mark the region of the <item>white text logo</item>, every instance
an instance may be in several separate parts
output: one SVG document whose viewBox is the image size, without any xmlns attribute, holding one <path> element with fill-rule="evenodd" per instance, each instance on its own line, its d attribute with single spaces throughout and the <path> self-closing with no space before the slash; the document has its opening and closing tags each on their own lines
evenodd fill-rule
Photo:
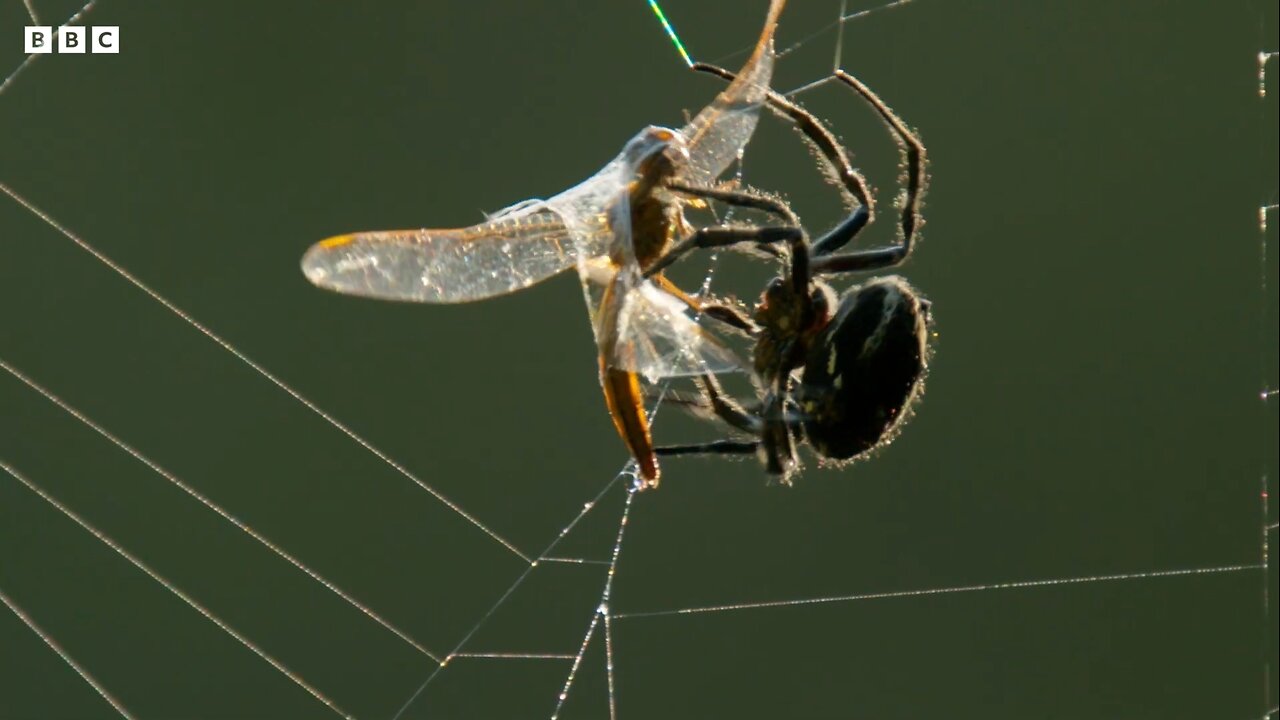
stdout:
<svg viewBox="0 0 1280 720">
<path fill-rule="evenodd" d="M 28 54 L 44 54 L 48 53 L 71 54 L 83 54 L 87 52 L 97 54 L 119 54 L 119 26 L 63 26 L 56 29 L 51 26 L 25 26 L 24 51 Z"/>
</svg>

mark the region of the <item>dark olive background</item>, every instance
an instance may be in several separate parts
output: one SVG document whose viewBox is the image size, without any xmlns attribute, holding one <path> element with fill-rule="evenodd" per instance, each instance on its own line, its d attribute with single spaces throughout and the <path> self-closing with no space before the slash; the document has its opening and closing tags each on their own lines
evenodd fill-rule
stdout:
<svg viewBox="0 0 1280 720">
<path fill-rule="evenodd" d="M 810 466 L 792 489 L 769 487 L 754 462 L 668 461 L 662 488 L 634 499 L 611 605 L 614 613 L 1258 563 L 1263 475 L 1276 472 L 1276 405 L 1257 398 L 1276 383 L 1276 233 L 1260 238 L 1256 207 L 1276 197 L 1276 94 L 1257 98 L 1256 52 L 1276 47 L 1275 10 L 1267 2 L 919 2 L 848 25 L 842 60 L 924 134 L 933 162 L 926 237 L 904 272 L 934 300 L 939 334 L 927 396 L 905 434 L 877 459 L 840 470 Z M 467 224 L 522 197 L 551 195 L 596 171 L 644 124 L 678 124 L 719 88 L 683 67 L 642 2 L 102 2 L 85 22 L 120 26 L 120 55 L 42 57 L 0 97 L 0 179 L 516 545 L 535 554 L 617 474 L 625 455 L 603 411 L 580 291 L 572 274 L 510 297 L 456 308 L 398 305 L 324 294 L 305 283 L 296 262 L 311 241 L 345 230 Z M 612 627 L 619 718 L 1259 718 L 1277 700 L 1263 669 L 1277 642 L 1262 608 L 1263 573 L 1257 570 L 619 620 Z M 524 568 L 517 558 L 5 196 L 0 198 L 0 356 L 437 651 L 448 653 Z M 137 555 L 359 718 L 389 718 L 431 671 L 432 663 L 8 374 L 0 376 L 0 457 Z M 140 718 L 326 718 L 330 711 L 7 475 L 0 477 L 0 587 Z M 472 651 L 575 652 L 600 595 L 601 566 L 542 565 L 466 647 Z M 406 718 L 548 718 L 570 665 L 564 661 L 458 660 L 437 676 Z M 112 718 L 113 711 L 12 614 L 0 613 L 0 718 Z M 745 179 L 788 196 L 815 230 L 833 221 L 839 207 L 790 133 L 774 122 L 749 147 Z M 696 57 L 736 66 L 758 32 L 765 4 L 670 0 L 667 10 Z M 847 140 L 888 206 L 896 191 L 893 141 L 855 98 L 829 86 L 802 98 Z M 615 485 L 557 553 L 607 558 L 624 495 Z M 608 718 L 602 643 L 597 632 L 563 717 Z M 792 88 L 830 72 L 831 32 L 780 61 L 777 87 Z M 782 46 L 834 19 L 836 3 L 796 0 L 783 16 Z M 728 258 L 715 285 L 749 299 L 770 273 L 761 263 Z M 0 56 L 9 68 L 21 61 L 22 2 L 0 6 Z M 655 428 L 665 442 L 713 436 L 714 430 L 663 412 Z M 68 17 L 76 3 L 35 0 L 46 19 Z M 891 238 L 887 212 L 867 242 Z"/>
</svg>

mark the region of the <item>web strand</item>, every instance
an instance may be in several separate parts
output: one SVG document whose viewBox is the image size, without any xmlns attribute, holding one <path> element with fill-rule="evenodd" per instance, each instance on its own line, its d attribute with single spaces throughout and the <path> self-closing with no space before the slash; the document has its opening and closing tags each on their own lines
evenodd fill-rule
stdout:
<svg viewBox="0 0 1280 720">
<path fill-rule="evenodd" d="M 1263 708 L 1269 708 L 1265 717 L 1272 718 L 1276 713 L 1273 685 L 1275 629 L 1272 625 L 1271 568 L 1271 535 L 1278 526 L 1271 518 L 1271 481 L 1278 469 L 1269 467 L 1271 457 L 1267 449 L 1277 441 L 1267 429 L 1269 412 L 1276 397 L 1274 383 L 1275 357 L 1268 358 L 1270 348 L 1274 342 L 1276 330 L 1271 314 L 1274 310 L 1270 297 L 1271 283 L 1267 240 L 1269 215 L 1277 210 L 1274 186 L 1271 190 L 1271 202 L 1262 204 L 1258 207 L 1259 257 L 1259 363 L 1262 390 L 1260 394 L 1261 448 L 1262 465 L 1259 484 L 1259 507 L 1260 515 L 1259 550 L 1262 573 L 1261 602 L 1263 614 Z M 1259 51 L 1258 56 L 1258 97 L 1260 101 L 1267 97 L 1267 65 L 1278 54 L 1273 51 Z M 1266 156 L 1267 136 L 1274 134 L 1274 129 L 1268 130 L 1268 122 L 1260 105 L 1259 116 L 1260 156 Z M 1273 157 L 1267 162 L 1273 183 L 1275 178 L 1275 164 Z"/>
<path fill-rule="evenodd" d="M 775 51 L 775 57 L 779 60 L 789 55 L 836 28 L 842 33 L 845 24 L 885 10 L 893 9 L 909 4 L 913 0 L 894 0 L 878 6 L 850 13 L 847 10 L 847 0 L 841 3 L 840 13 L 837 19 L 819 29 L 805 35 L 779 50 Z M 721 65 L 747 54 L 753 49 L 754 45 L 746 45 L 736 50 L 711 60 L 710 64 Z M 838 46 L 837 51 L 837 59 L 840 51 Z"/>
<path fill-rule="evenodd" d="M 568 653 L 529 653 L 507 652 L 460 652 L 451 656 L 451 660 L 466 659 L 510 659 L 549 660 L 573 660 L 575 655 Z"/>
<path fill-rule="evenodd" d="M 1 181 L 0 189 L 29 211 L 121 277 L 264 378 L 401 475 L 427 492 L 448 508 L 527 563 L 532 560 L 510 542 L 389 456 L 271 372 L 153 289 L 79 236 L 63 226 L 42 210 L 17 193 Z"/>
<path fill-rule="evenodd" d="M 618 561 L 633 500 L 638 490 L 629 489 L 620 521 L 609 567 L 599 603 L 594 613 L 557 701 L 555 709 L 551 715 L 551 720 L 557 720 L 568 697 L 583 659 L 601 619 L 605 618 L 605 627 L 609 628 L 609 604 Z M 610 717 L 616 716 L 616 702 L 614 694 L 612 655 L 611 651 L 606 651 L 606 662 L 609 681 Z"/>
<path fill-rule="evenodd" d="M 1008 590 L 1186 576 L 1196 576 L 1261 570 L 1266 566 L 1256 563 L 1200 568 L 1148 571 L 1140 572 L 1007 582 L 936 588 L 829 596 L 812 598 L 734 603 L 663 610 L 630 612 L 614 614 L 613 620 L 662 617 L 761 609 L 784 608 L 874 600 L 932 596 L 987 591 Z"/>
<path fill-rule="evenodd" d="M 415 639 L 382 617 L 368 606 L 360 602 L 329 580 L 180 478 L 145 455 L 106 429 L 101 425 L 31 378 L 0 358 L 0 368 L 36 392 L 84 425 L 91 429 L 171 484 L 178 488 L 248 536 L 337 596 L 349 605 L 395 635 L 420 653 L 439 663 L 440 659 Z"/>
<path fill-rule="evenodd" d="M 436 669 L 432 671 L 401 705 L 391 720 L 399 720 L 410 707 L 421 698 L 426 690 L 454 658 L 468 656 L 462 651 L 473 637 L 528 578 L 539 565 L 564 539 L 622 478 L 626 476 L 631 463 L 612 478 L 597 494 L 591 501 L 587 502 L 573 519 L 562 528 L 536 559 L 525 568 L 497 599 L 464 634 L 462 638 Z M 499 656 L 504 654 L 487 653 L 491 656 Z M 472 657 L 477 657 L 481 654 L 473 654 Z M 558 558 L 555 562 L 563 561 Z"/>
<path fill-rule="evenodd" d="M 332 711 L 342 717 L 352 717 L 332 700 L 209 609 L 186 593 L 176 585 L 44 490 L 4 460 L 0 460 L 0 468 L 28 489 L 92 535 L 98 540 L 134 566 L 253 653 Z"/>
<path fill-rule="evenodd" d="M 606 611 L 603 616 L 605 627 L 605 644 L 609 715 L 610 720 L 617 720 L 617 709 L 615 679 L 615 671 L 612 626 L 612 615 Z"/>
<path fill-rule="evenodd" d="M 634 460 L 631 460 L 589 501 L 569 523 L 564 526 L 531 564 L 523 570 L 490 608 L 475 622 L 441 664 L 414 691 L 398 709 L 392 720 L 398 720 L 424 693 L 451 661 L 458 658 L 474 658 L 505 659 L 516 658 L 573 659 L 573 664 L 555 711 L 558 714 L 572 685 L 573 678 L 598 624 L 601 608 L 605 608 L 604 615 L 606 634 L 610 631 L 607 606 L 620 552 L 624 529 L 635 493 L 641 482 L 636 473 Z M 485 653 L 464 652 L 463 649 L 471 639 L 508 600 L 542 562 L 581 564 L 607 564 L 608 569 L 601 599 L 577 654 L 542 653 L 538 654 L 489 652 Z M 555 549 L 620 480 L 626 477 L 631 478 L 615 544 L 608 562 L 550 556 Z M 613 682 L 613 661 L 611 639 L 606 635 L 606 667 L 610 683 L 610 706 L 614 707 Z M 654 421 L 666 393 L 665 386 L 648 415 L 650 423 Z M 710 281 L 709 275 L 703 284 L 705 291 Z"/>
<path fill-rule="evenodd" d="M 80 664 L 48 633 L 26 612 L 0 588 L 0 601 L 43 642 L 87 684 L 113 708 L 124 720 L 134 720 L 135 716 L 116 698 L 102 686 L 94 676 Z M 12 475 L 13 471 L 6 465 L 4 469 Z"/>
</svg>

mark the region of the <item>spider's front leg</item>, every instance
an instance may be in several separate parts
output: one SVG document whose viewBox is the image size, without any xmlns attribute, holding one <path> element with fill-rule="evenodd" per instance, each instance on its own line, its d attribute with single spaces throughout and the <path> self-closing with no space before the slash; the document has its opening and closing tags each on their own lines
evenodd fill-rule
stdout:
<svg viewBox="0 0 1280 720">
<path fill-rule="evenodd" d="M 708 374 L 694 379 L 699 387 L 699 393 L 693 394 L 677 391 L 658 392 L 653 390 L 646 391 L 647 399 L 658 400 L 675 405 L 698 417 L 721 421 L 732 428 L 751 435 L 759 435 L 762 425 L 759 406 L 745 406 L 727 394 L 714 376 Z"/>
<path fill-rule="evenodd" d="M 727 301 L 713 300 L 709 301 L 688 294 L 671 281 L 659 269 L 646 274 L 660 288 L 678 299 L 694 312 L 711 318 L 735 330 L 752 336 L 758 329 L 744 311 Z M 671 263 L 667 262 L 663 267 Z"/>
<path fill-rule="evenodd" d="M 715 377 L 708 375 L 697 378 L 703 394 L 696 399 L 680 397 L 678 402 L 687 409 L 698 414 L 710 413 L 730 427 L 759 438 L 755 440 L 728 439 L 702 443 L 660 446 L 653 449 L 657 456 L 698 455 L 746 455 L 762 452 L 766 469 L 786 484 L 799 464 L 795 446 L 795 432 L 802 422 L 801 418 L 789 416 L 785 411 L 789 377 L 777 378 L 774 386 L 760 405 L 749 410 L 725 394 Z"/>
<path fill-rule="evenodd" d="M 811 245 L 810 252 L 813 257 L 834 253 L 853 240 L 862 229 L 875 219 L 875 202 L 866 180 L 852 165 L 849 152 L 817 117 L 777 92 L 770 89 L 766 95 L 768 107 L 776 113 L 787 118 L 815 149 L 832 177 L 839 182 L 845 192 L 857 202 L 857 206 L 843 222 Z M 709 73 L 732 83 L 735 77 L 734 73 L 710 64 L 698 63 L 693 66 L 694 70 Z"/>
<path fill-rule="evenodd" d="M 725 394 L 718 381 L 711 374 L 697 378 L 701 393 L 696 399 L 678 396 L 677 401 L 686 409 L 699 414 L 709 413 L 731 427 L 747 434 L 758 435 L 761 431 L 762 422 L 758 413 L 750 412 L 735 400 Z M 754 454 L 760 445 L 760 441 L 728 439 L 702 443 L 660 446 L 655 448 L 655 453 L 660 456 L 697 455 L 741 455 Z"/>
<path fill-rule="evenodd" d="M 842 244 L 837 237 L 827 244 L 827 239 L 840 233 L 840 226 L 814 244 L 814 259 L 813 266 L 815 274 L 829 274 L 875 270 L 900 264 L 909 257 L 923 220 L 921 208 L 927 185 L 927 153 L 922 141 L 870 88 L 843 70 L 837 70 L 835 77 L 862 97 L 878 114 L 890 130 L 903 156 L 906 168 L 905 195 L 899 223 L 900 233 L 897 244 L 887 247 L 838 255 L 830 254 Z"/>
<path fill-rule="evenodd" d="M 757 450 L 760 443 L 756 441 L 724 440 L 719 440 L 703 443 L 679 445 L 658 446 L 654 450 L 657 455 L 667 457 L 685 455 L 724 455 L 737 456 L 754 454 Z"/>
<path fill-rule="evenodd" d="M 795 214 L 785 203 L 775 197 L 755 192 L 700 187 L 672 182 L 668 187 L 680 193 L 762 211 L 782 219 L 782 224 L 774 226 L 713 226 L 700 229 L 676 244 L 646 269 L 646 278 L 659 273 L 694 250 L 727 247 L 744 243 L 764 247 L 785 245 L 790 248 L 790 275 L 797 289 L 802 291 L 807 287 L 810 277 L 808 239 Z"/>
</svg>

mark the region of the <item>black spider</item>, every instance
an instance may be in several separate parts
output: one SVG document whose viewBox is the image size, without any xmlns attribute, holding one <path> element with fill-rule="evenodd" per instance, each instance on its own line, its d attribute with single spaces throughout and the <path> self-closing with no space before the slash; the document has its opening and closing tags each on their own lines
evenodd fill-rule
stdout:
<svg viewBox="0 0 1280 720">
<path fill-rule="evenodd" d="M 930 304 L 903 278 L 895 275 L 874 278 L 846 290 L 839 297 L 821 276 L 880 270 L 900 264 L 909 256 L 923 219 L 920 210 L 927 181 L 926 151 L 921 141 L 872 90 L 842 70 L 833 76 L 868 102 L 887 125 L 905 157 L 905 177 L 898 243 L 882 248 L 841 252 L 874 218 L 874 201 L 864 178 L 851 166 L 846 150 L 817 118 L 776 92 L 769 91 L 768 107 L 789 119 L 818 150 L 822 161 L 859 204 L 849 216 L 827 234 L 811 242 L 792 210 L 782 200 L 755 192 L 673 185 L 676 192 L 759 210 L 778 218 L 780 224 L 765 226 L 714 226 L 701 229 L 671 249 L 646 272 L 656 274 L 694 249 L 748 244 L 771 249 L 786 248 L 787 270 L 768 284 L 749 321 L 729 306 L 714 305 L 703 308 L 708 315 L 749 331 L 754 340 L 753 366 L 762 397 L 747 407 L 727 396 L 713 376 L 699 377 L 700 397 L 675 397 L 676 402 L 702 414 L 709 414 L 752 438 L 656 448 L 658 455 L 758 455 L 768 472 L 786 484 L 797 467 L 796 444 L 806 440 L 820 457 L 837 461 L 852 460 L 888 443 L 911 413 L 913 404 L 921 393 L 929 359 Z M 732 81 L 731 72 L 699 63 L 695 68 Z"/>
</svg>

